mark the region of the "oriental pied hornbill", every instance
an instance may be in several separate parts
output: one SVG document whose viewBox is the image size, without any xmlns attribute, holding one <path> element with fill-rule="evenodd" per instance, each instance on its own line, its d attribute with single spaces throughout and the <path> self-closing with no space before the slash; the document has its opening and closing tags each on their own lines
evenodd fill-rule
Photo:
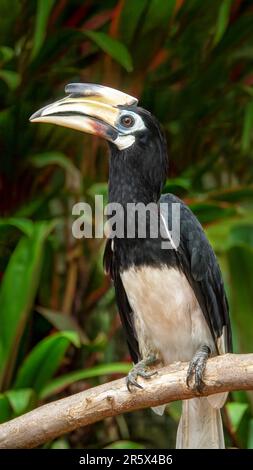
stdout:
<svg viewBox="0 0 253 470">
<path fill-rule="evenodd" d="M 172 249 L 161 249 L 161 235 L 152 239 L 147 231 L 147 238 L 120 238 L 108 239 L 105 252 L 105 266 L 114 282 L 117 303 L 131 355 L 135 365 L 127 378 L 127 387 L 140 386 L 137 381 L 138 376 L 149 377 L 153 374 L 146 369 L 158 359 L 165 365 L 175 361 L 190 361 L 187 379 L 188 385 L 193 378 L 198 391 L 203 385 L 202 377 L 208 357 L 231 351 L 232 345 L 228 306 L 220 270 L 214 253 L 200 224 L 191 211 L 181 200 L 171 194 L 161 195 L 167 171 L 167 158 L 166 141 L 158 122 L 149 112 L 137 106 L 138 100 L 120 91 L 99 85 L 87 84 L 68 84 L 66 88 L 67 97 L 41 109 L 29 119 L 33 122 L 53 123 L 104 137 L 109 142 L 110 152 L 109 191 L 109 203 L 120 203 L 125 209 L 128 203 L 154 203 L 167 228 L 171 227 L 171 215 L 167 215 L 167 221 L 162 215 L 160 202 L 166 203 L 170 209 L 173 203 L 180 203 L 180 244 Z M 226 393 L 184 401 L 182 414 L 177 435 L 177 448 L 224 448 L 224 442 L 220 410 L 226 399 Z M 148 216 L 145 224 L 150 225 Z"/>
</svg>

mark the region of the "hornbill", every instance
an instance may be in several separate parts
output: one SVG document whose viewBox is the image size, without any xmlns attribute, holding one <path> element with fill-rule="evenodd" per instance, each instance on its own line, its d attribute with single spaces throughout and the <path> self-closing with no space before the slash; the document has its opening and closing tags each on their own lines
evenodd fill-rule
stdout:
<svg viewBox="0 0 253 470">
<path fill-rule="evenodd" d="M 146 238 L 137 237 L 137 232 L 129 239 L 124 231 L 123 237 L 107 238 L 104 259 L 105 267 L 114 282 L 117 303 L 131 356 L 135 365 L 127 377 L 127 385 L 130 391 L 133 386 L 140 387 L 137 380 L 138 376 L 148 378 L 154 373 L 147 369 L 158 360 L 164 365 L 177 361 L 190 361 L 186 382 L 195 387 L 200 393 L 203 386 L 203 375 L 208 357 L 232 351 L 232 344 L 228 305 L 220 269 L 214 253 L 199 222 L 188 207 L 173 194 L 161 194 L 166 177 L 168 161 L 165 137 L 156 118 L 148 111 L 138 106 L 138 100 L 120 91 L 102 85 L 71 83 L 64 88 L 68 96 L 41 109 L 31 116 L 30 121 L 56 124 L 100 136 L 108 140 L 110 151 L 109 180 L 109 203 L 119 203 L 126 210 L 129 203 L 142 203 L 146 206 L 152 202 L 168 233 L 173 221 L 171 208 L 174 203 L 180 203 L 180 243 L 172 249 L 162 249 L 161 242 L 164 237 L 160 232 L 157 237 L 151 237 L 147 230 Z M 220 410 L 228 395 L 223 393 L 207 397 L 200 396 L 183 402 L 182 413 L 177 434 L 177 448 L 224 448 L 224 440 Z M 145 225 L 150 228 L 151 215 L 147 215 Z M 162 209 L 165 204 L 168 208 L 166 218 Z"/>
</svg>

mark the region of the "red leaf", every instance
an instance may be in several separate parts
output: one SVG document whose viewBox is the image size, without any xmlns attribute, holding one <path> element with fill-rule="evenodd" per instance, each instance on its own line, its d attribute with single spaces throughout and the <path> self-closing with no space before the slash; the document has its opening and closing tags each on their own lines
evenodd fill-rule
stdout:
<svg viewBox="0 0 253 470">
<path fill-rule="evenodd" d="M 103 12 L 95 15 L 91 18 L 89 20 L 85 21 L 82 27 L 82 29 L 91 30 L 96 30 L 100 28 L 106 23 L 110 20 L 112 19 L 113 11 L 114 10 L 107 10 Z"/>
<path fill-rule="evenodd" d="M 119 29 L 120 18 L 122 10 L 124 6 L 124 0 L 119 0 L 119 1 L 113 11 L 112 15 L 112 19 L 109 32 L 112 37 L 117 37 Z"/>
</svg>

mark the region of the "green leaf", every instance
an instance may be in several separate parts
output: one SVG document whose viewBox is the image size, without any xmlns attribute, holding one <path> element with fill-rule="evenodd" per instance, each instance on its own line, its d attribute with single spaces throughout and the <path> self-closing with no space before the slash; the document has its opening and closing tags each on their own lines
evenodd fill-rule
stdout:
<svg viewBox="0 0 253 470">
<path fill-rule="evenodd" d="M 36 310 L 54 326 L 57 330 L 62 331 L 72 331 L 77 334 L 82 344 L 87 344 L 90 342 L 84 331 L 83 331 L 74 318 L 69 315 L 67 315 L 62 312 L 57 312 L 44 308 L 40 306 L 36 306 Z"/>
<path fill-rule="evenodd" d="M 91 186 L 90 186 L 87 192 L 88 192 L 88 194 L 94 198 L 96 195 L 100 195 L 103 196 L 103 202 L 105 206 L 108 202 L 108 184 L 106 183 L 95 183 Z"/>
<path fill-rule="evenodd" d="M 95 43 L 105 52 L 119 63 L 123 67 L 130 73 L 133 69 L 132 59 L 130 54 L 125 45 L 103 32 L 91 31 L 85 31 L 85 35 Z"/>
<path fill-rule="evenodd" d="M 191 182 L 190 179 L 182 177 L 177 177 L 179 178 L 171 178 L 167 180 L 163 189 L 163 193 L 172 193 L 182 190 L 189 190 L 191 186 Z"/>
<path fill-rule="evenodd" d="M 252 101 L 247 104 L 247 105 L 245 109 L 243 126 L 242 135 L 241 145 L 244 152 L 246 152 L 250 150 L 252 137 L 253 133 L 253 101 Z"/>
<path fill-rule="evenodd" d="M 29 408 L 34 399 L 34 391 L 30 388 L 26 388 L 28 389 L 12 390 L 8 390 L 10 391 L 5 392 L 5 396 L 7 397 L 15 415 L 18 416 L 28 411 Z"/>
<path fill-rule="evenodd" d="M 253 221 L 252 224 L 239 224 L 232 227 L 230 232 L 228 241 L 230 246 L 239 246 L 253 249 Z"/>
<path fill-rule="evenodd" d="M 0 79 L 2 79 L 7 85 L 11 91 L 14 91 L 19 85 L 21 81 L 20 75 L 16 72 L 11 70 L 0 70 Z"/>
<path fill-rule="evenodd" d="M 206 228 L 206 232 L 209 240 L 214 249 L 218 251 L 224 252 L 234 246 L 240 246 L 245 245 L 245 240 L 250 241 L 251 235 L 247 231 L 253 231 L 253 218 L 251 213 L 246 213 L 245 215 L 226 219 L 211 225 Z"/>
<path fill-rule="evenodd" d="M 137 29 L 143 13 L 148 4 L 149 0 L 128 0 L 124 2 L 124 7 L 121 15 L 120 22 L 120 28 L 121 34 L 123 38 L 127 44 L 131 42 Z"/>
<path fill-rule="evenodd" d="M 229 21 L 230 11 L 232 3 L 232 0 L 223 0 L 220 6 L 218 16 L 215 33 L 214 38 L 214 45 L 217 45 L 222 38 L 227 28 Z"/>
<path fill-rule="evenodd" d="M 81 174 L 79 170 L 75 166 L 70 159 L 66 157 L 63 153 L 59 152 L 44 152 L 31 157 L 30 160 L 33 165 L 38 168 L 43 168 L 49 165 L 56 165 L 62 168 L 70 177 L 71 182 L 73 186 L 79 188 L 81 183 Z"/>
<path fill-rule="evenodd" d="M 230 392 L 230 396 L 231 396 L 233 402 L 245 403 L 249 402 L 250 404 L 249 396 L 249 392 L 244 390 L 245 391 L 234 391 Z"/>
<path fill-rule="evenodd" d="M 14 385 L 15 389 L 21 388 L 32 387 L 38 394 L 58 369 L 68 348 L 71 343 L 78 347 L 79 343 L 79 339 L 77 333 L 65 331 L 65 332 L 58 333 L 48 337 L 38 343 L 27 357 L 21 366 L 18 371 L 16 380 Z"/>
<path fill-rule="evenodd" d="M 50 446 L 51 449 L 70 449 L 70 446 L 67 440 L 67 439 L 62 437 L 54 441 Z"/>
<path fill-rule="evenodd" d="M 228 251 L 228 261 L 230 282 L 229 285 L 229 298 L 232 312 L 232 316 L 235 327 L 237 339 L 241 353 L 251 351 L 252 347 L 252 328 L 248 326 L 252 325 L 252 316 L 253 294 L 252 286 L 253 284 L 253 272 L 252 268 L 253 264 L 253 250 L 247 247 L 235 246 Z"/>
<path fill-rule="evenodd" d="M 237 432 L 245 413 L 249 407 L 249 405 L 244 403 L 241 403 L 233 402 L 231 403 L 227 403 L 226 406 L 227 412 L 232 425 L 233 431 L 233 432 Z"/>
<path fill-rule="evenodd" d="M 220 205 L 218 203 L 204 202 L 196 203 L 198 202 L 190 204 L 191 211 L 192 210 L 201 223 L 208 223 L 219 220 L 220 219 L 224 219 L 225 217 L 229 217 L 235 214 L 237 210 L 233 207 L 224 207 Z"/>
<path fill-rule="evenodd" d="M 12 218 L 0 219 L 0 228 L 2 227 L 13 226 L 17 228 L 29 237 L 32 237 L 34 228 L 34 225 L 32 221 L 28 219 L 22 218 L 18 218 L 14 217 Z"/>
<path fill-rule="evenodd" d="M 35 24 L 35 28 L 33 40 L 33 44 L 31 56 L 33 58 L 36 56 L 40 49 L 44 41 L 46 34 L 46 29 L 48 18 L 54 4 L 54 0 L 37 0 L 37 10 Z"/>
<path fill-rule="evenodd" d="M 78 370 L 61 376 L 56 378 L 49 383 L 42 389 L 40 394 L 40 398 L 44 399 L 52 395 L 57 393 L 73 383 L 82 380 L 88 379 L 105 375 L 120 374 L 127 374 L 131 368 L 131 365 L 128 363 L 111 363 L 107 364 L 104 364 L 92 367 L 92 368 L 82 370 Z"/>
<path fill-rule="evenodd" d="M 224 201 L 229 202 L 239 202 L 239 203 L 246 200 L 247 201 L 253 201 L 253 185 L 248 185 L 250 186 L 244 186 L 226 189 L 222 189 L 218 191 L 209 192 L 208 194 L 208 198 L 214 200 Z"/>
<path fill-rule="evenodd" d="M 247 447 L 249 449 L 253 449 L 253 419 L 250 419 L 249 424 L 248 440 Z"/>
<path fill-rule="evenodd" d="M 176 402 L 171 402 L 166 408 L 166 410 L 173 420 L 178 424 L 182 413 L 182 405 L 180 401 L 174 401 Z"/>
<path fill-rule="evenodd" d="M 9 400 L 5 394 L 0 394 L 0 423 L 6 422 L 7 420 L 11 419 L 12 415 L 12 411 Z"/>
<path fill-rule="evenodd" d="M 35 57 L 32 61 L 30 69 L 35 72 L 39 68 L 41 67 L 41 64 L 52 64 L 49 67 L 51 71 L 55 70 L 55 73 L 58 78 L 61 74 L 61 67 L 58 58 L 64 53 L 65 55 L 71 50 L 74 45 L 81 44 L 83 41 L 84 36 L 82 31 L 75 29 L 67 28 L 65 27 L 55 28 L 54 34 L 46 36 L 43 42 L 43 47 L 41 47 Z M 44 81 L 42 84 L 42 89 L 48 89 L 48 82 Z M 73 71 L 71 75 L 73 77 Z M 67 73 L 67 77 L 69 76 Z"/>
<path fill-rule="evenodd" d="M 14 54 L 14 50 L 12 48 L 5 46 L 0 46 L 0 62 L 4 63 L 9 61 L 13 58 Z"/>
<path fill-rule="evenodd" d="M 176 0 L 163 0 L 163 2 L 160 0 L 149 0 L 149 6 L 148 11 L 143 24 L 143 32 L 146 33 L 159 27 L 159 29 L 164 28 L 162 27 L 167 27 L 168 22 L 172 15 L 174 11 L 176 3 Z"/>
<path fill-rule="evenodd" d="M 120 440 L 114 442 L 107 446 L 103 448 L 106 449 L 145 449 L 145 446 L 142 445 L 136 442 L 128 440 Z"/>
<path fill-rule="evenodd" d="M 85 347 L 89 353 L 105 351 L 105 349 L 108 343 L 108 338 L 106 334 L 102 331 L 100 331 L 97 335 L 94 340 L 89 342 L 90 343 L 85 344 Z"/>
<path fill-rule="evenodd" d="M 32 307 L 37 290 L 40 276 L 44 250 L 44 245 L 47 238 L 54 225 L 52 223 L 38 222 L 34 224 L 33 232 L 29 237 L 23 236 L 18 243 L 8 263 L 0 288 L 0 303 L 1 307 L 0 314 L 0 322 L 1 326 L 0 337 L 0 386 L 4 383 L 6 388 L 10 380 L 13 367 L 18 350 L 19 344 Z"/>
</svg>

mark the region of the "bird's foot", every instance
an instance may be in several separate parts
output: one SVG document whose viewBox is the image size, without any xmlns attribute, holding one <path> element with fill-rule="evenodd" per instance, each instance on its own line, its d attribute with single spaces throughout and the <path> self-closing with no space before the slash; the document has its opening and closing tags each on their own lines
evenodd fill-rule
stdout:
<svg viewBox="0 0 253 470">
<path fill-rule="evenodd" d="M 203 376 L 206 366 L 206 364 L 211 352 L 209 347 L 207 345 L 203 345 L 197 351 L 190 362 L 189 367 L 187 373 L 186 383 L 189 388 L 190 386 L 190 382 L 194 375 L 194 384 L 193 388 L 195 388 L 200 394 L 204 386 Z"/>
<path fill-rule="evenodd" d="M 150 365 L 151 366 L 157 362 L 157 358 L 155 355 L 151 355 L 147 357 L 147 358 L 140 361 L 136 364 L 133 367 L 128 374 L 126 378 L 126 382 L 128 390 L 131 392 L 131 386 L 134 386 L 138 388 L 143 389 L 143 388 L 137 381 L 138 376 L 148 379 L 153 376 L 157 374 L 157 371 L 152 371 L 148 372 L 147 369 Z"/>
</svg>

